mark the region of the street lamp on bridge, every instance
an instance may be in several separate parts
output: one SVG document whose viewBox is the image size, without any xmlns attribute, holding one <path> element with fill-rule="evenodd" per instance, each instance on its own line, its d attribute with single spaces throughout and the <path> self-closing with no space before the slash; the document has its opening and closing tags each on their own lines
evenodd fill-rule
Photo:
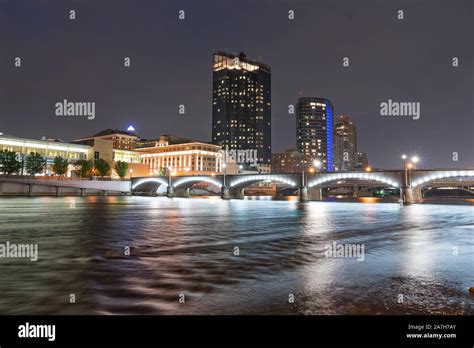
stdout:
<svg viewBox="0 0 474 348">
<path fill-rule="evenodd" d="M 400 157 L 403 159 L 404 167 L 405 169 L 406 167 L 407 159 L 407 155 L 405 154 L 404 154 Z"/>
<path fill-rule="evenodd" d="M 412 164 L 413 162 L 413 167 L 416 168 L 416 165 L 420 160 L 418 156 L 413 156 L 411 159 Z"/>
<path fill-rule="evenodd" d="M 408 173 L 408 170 L 412 170 L 412 169 L 416 168 L 416 164 L 420 161 L 419 157 L 415 155 L 410 158 L 410 161 L 407 161 L 408 157 L 405 153 L 400 157 L 403 159 L 404 173 L 404 183 L 402 186 L 409 187 L 411 186 Z M 400 199 L 402 199 L 402 187 L 400 189 Z"/>
<path fill-rule="evenodd" d="M 227 167 L 226 163 L 223 163 L 222 166 L 224 170 L 223 175 L 223 185 L 225 188 L 226 184 L 226 167 Z"/>
</svg>

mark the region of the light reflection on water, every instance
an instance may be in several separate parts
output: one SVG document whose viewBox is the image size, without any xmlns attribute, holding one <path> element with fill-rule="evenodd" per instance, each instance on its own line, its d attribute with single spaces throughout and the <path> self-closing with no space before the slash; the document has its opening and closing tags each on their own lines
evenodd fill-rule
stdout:
<svg viewBox="0 0 474 348">
<path fill-rule="evenodd" d="M 301 204 L 292 196 L 281 200 L 255 199 L 224 201 L 216 197 L 204 199 L 174 199 L 146 197 L 74 197 L 75 208 L 70 208 L 71 198 L 40 197 L 36 198 L 7 198 L 0 200 L 0 242 L 39 243 L 39 261 L 35 263 L 23 260 L 1 259 L 0 314 L 276 314 L 473 314 L 473 298 L 466 290 L 474 284 L 472 269 L 474 258 L 474 208 L 470 206 L 416 205 L 401 208 L 396 204 L 368 204 L 313 202 Z M 334 242 L 345 244 L 363 244 L 365 248 L 364 262 L 353 258 L 325 258 L 326 245 Z M 76 294 L 77 304 L 68 304 L 69 293 Z M 186 294 L 186 304 L 180 304 L 177 299 L 180 293 Z M 126 246 L 131 246 L 131 257 L 125 256 L 123 252 Z M 295 304 L 288 303 L 288 294 L 295 294 Z M 397 303 L 399 293 L 404 295 L 404 304 Z M 239 248 L 240 256 L 234 256 L 235 247 Z M 455 246 L 459 255 L 452 254 Z"/>
</svg>

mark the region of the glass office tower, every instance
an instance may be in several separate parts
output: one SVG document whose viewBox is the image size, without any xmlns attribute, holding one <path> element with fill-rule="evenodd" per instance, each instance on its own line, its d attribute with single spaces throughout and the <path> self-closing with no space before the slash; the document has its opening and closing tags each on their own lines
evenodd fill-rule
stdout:
<svg viewBox="0 0 474 348">
<path fill-rule="evenodd" d="M 212 142 L 230 150 L 257 150 L 257 164 L 270 166 L 271 162 L 271 70 L 268 65 L 246 59 L 245 54 L 235 55 L 223 52 L 216 52 L 213 56 L 213 100 L 212 111 L 213 115 L 212 126 Z"/>
<path fill-rule="evenodd" d="M 298 99 L 296 107 L 296 138 L 297 152 L 301 154 L 303 159 L 302 165 L 311 166 L 313 160 L 318 160 L 322 163 L 320 170 L 329 172 L 333 171 L 333 141 L 334 137 L 333 130 L 333 107 L 331 102 L 326 99 L 315 97 L 302 97 Z"/>
</svg>

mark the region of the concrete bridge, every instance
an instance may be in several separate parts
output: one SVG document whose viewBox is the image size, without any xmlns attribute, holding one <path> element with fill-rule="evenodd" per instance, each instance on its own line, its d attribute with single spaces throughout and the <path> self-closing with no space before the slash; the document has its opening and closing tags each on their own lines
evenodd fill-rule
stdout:
<svg viewBox="0 0 474 348">
<path fill-rule="evenodd" d="M 265 181 L 275 182 L 282 187 L 291 187 L 297 189 L 301 201 L 316 200 L 322 200 L 322 189 L 330 187 L 351 187 L 355 197 L 362 190 L 373 187 L 389 187 L 400 191 L 400 198 L 405 204 L 418 203 L 423 200 L 423 194 L 428 189 L 435 187 L 465 187 L 469 188 L 474 185 L 474 170 L 395 170 L 393 171 L 367 172 L 322 173 L 314 174 L 236 174 L 204 176 L 206 175 L 180 176 L 176 177 L 170 176 L 138 177 L 132 179 L 132 191 L 153 193 L 162 185 L 166 187 L 168 197 L 189 197 L 191 188 L 195 185 L 205 183 L 214 186 L 223 199 L 244 198 L 245 188 L 254 184 Z"/>
<path fill-rule="evenodd" d="M 82 196 L 88 193 L 107 195 L 108 193 L 119 194 L 127 194 L 131 193 L 131 185 L 130 181 L 113 181 L 91 180 L 72 180 L 68 179 L 64 180 L 48 178 L 29 178 L 11 176 L 13 177 L 0 177 L 0 195 L 13 194 L 26 194 L 29 196 L 46 194 L 51 195 L 61 196 L 62 194 L 67 195 L 76 194 Z"/>
</svg>

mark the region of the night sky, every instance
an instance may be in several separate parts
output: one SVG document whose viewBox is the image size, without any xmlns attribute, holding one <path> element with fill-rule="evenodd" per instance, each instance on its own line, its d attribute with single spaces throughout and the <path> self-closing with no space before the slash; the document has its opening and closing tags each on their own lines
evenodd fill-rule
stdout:
<svg viewBox="0 0 474 348">
<path fill-rule="evenodd" d="M 211 141 L 212 54 L 215 49 L 234 53 L 245 52 L 249 59 L 261 60 L 272 67 L 272 151 L 277 152 L 295 145 L 295 119 L 288 112 L 288 104 L 295 104 L 299 96 L 315 96 L 331 99 L 336 115 L 344 114 L 352 117 L 357 125 L 359 150 L 366 152 L 371 166 L 389 168 L 401 167 L 400 154 L 417 154 L 422 158 L 421 167 L 474 167 L 473 66 L 473 0 L 418 1 L 310 1 L 218 0 L 195 1 L 109 0 L 91 1 L 0 0 L 0 132 L 21 137 L 39 138 L 45 136 L 71 140 L 90 135 L 106 128 L 124 129 L 132 123 L 142 137 L 153 138 L 163 134 L 175 134 L 207 141 Z M 421 102 L 421 117 L 417 121 L 407 117 L 381 117 L 380 103 L 388 100 Z M 95 101 L 97 118 L 55 116 L 54 104 L 65 99 L 72 101 Z M 22 68 L 14 68 L 14 57 L 22 57 Z M 123 57 L 131 57 L 131 68 L 123 67 Z M 342 67 L 342 57 L 350 57 L 350 67 Z M 452 68 L 452 57 L 459 57 L 459 67 Z M 69 20 L 70 9 L 76 10 L 76 21 Z M 295 10 L 295 20 L 288 20 L 288 10 Z M 452 162 L 452 152 L 459 152 L 459 162 Z M 398 9 L 404 10 L 404 20 L 397 20 Z M 178 20 L 178 12 L 185 9 L 185 20 Z M 179 115 L 179 104 L 185 105 L 185 115 Z"/>
</svg>

